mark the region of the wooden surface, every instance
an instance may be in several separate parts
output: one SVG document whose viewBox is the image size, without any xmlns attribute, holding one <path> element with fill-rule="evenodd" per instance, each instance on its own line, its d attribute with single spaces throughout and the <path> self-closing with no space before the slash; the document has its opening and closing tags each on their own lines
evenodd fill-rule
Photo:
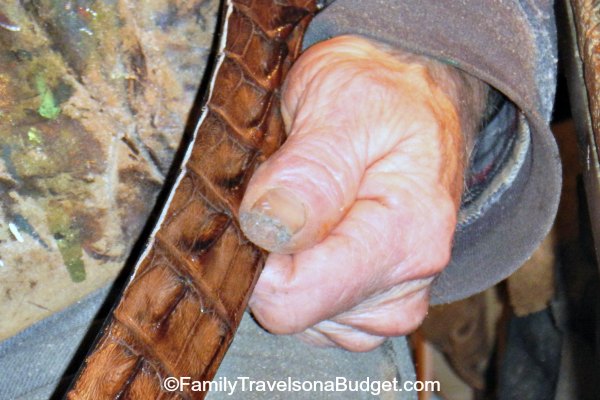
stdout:
<svg viewBox="0 0 600 400">
<path fill-rule="evenodd" d="M 586 192 L 588 200 L 588 206 L 596 250 L 596 254 L 600 256 L 600 166 L 599 162 L 600 114 L 600 2 L 588 0 L 564 0 L 559 11 L 559 33 L 561 40 L 561 46 L 569 90 L 573 118 L 577 133 Z"/>
</svg>

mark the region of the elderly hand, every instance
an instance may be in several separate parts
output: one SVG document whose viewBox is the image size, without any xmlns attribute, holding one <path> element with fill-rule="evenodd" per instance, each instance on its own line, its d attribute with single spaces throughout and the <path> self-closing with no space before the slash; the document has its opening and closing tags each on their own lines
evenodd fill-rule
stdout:
<svg viewBox="0 0 600 400">
<path fill-rule="evenodd" d="M 250 182 L 240 209 L 242 228 L 252 241 L 271 252 L 250 302 L 252 312 L 263 327 L 275 334 L 294 334 L 316 345 L 336 345 L 354 351 L 366 351 L 378 346 L 387 337 L 406 334 L 417 328 L 427 312 L 430 283 L 448 263 L 462 189 L 465 158 L 485 103 L 486 86 L 478 80 L 433 60 L 394 50 L 359 37 L 343 36 L 314 45 L 300 57 L 288 75 L 283 92 L 282 111 L 289 136 L 283 147 L 258 169 Z"/>
</svg>

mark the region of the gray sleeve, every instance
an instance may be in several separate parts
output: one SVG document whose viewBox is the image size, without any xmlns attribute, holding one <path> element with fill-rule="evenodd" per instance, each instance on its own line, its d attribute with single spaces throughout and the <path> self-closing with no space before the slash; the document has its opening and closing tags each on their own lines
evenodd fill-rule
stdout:
<svg viewBox="0 0 600 400">
<path fill-rule="evenodd" d="M 557 148 L 548 126 L 553 104 L 556 75 L 556 37 L 552 0 L 514 0 L 464 0 L 450 1 L 428 0 L 336 0 L 322 11 L 311 24 L 305 39 L 305 46 L 342 34 L 356 34 L 382 41 L 406 50 L 432 57 L 455 66 L 483 80 L 505 95 L 513 104 L 515 138 L 507 151 L 509 161 L 494 177 L 479 200 L 462 208 L 454 243 L 451 263 L 436 280 L 432 292 L 432 303 L 450 302 L 479 292 L 507 277 L 527 260 L 551 227 L 558 204 L 561 182 L 561 169 Z"/>
</svg>

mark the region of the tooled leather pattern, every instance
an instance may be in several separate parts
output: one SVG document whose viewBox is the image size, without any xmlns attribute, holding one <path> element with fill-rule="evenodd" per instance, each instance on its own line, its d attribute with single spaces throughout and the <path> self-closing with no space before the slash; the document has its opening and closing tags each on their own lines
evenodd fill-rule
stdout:
<svg viewBox="0 0 600 400">
<path fill-rule="evenodd" d="M 144 252 L 138 261 L 134 273 L 101 338 L 87 359 L 67 399 L 203 399 L 206 393 L 186 389 L 172 393 L 163 389 L 162 382 L 166 377 L 187 377 L 199 381 L 211 381 L 231 341 L 247 305 L 248 298 L 262 268 L 266 254 L 243 237 L 237 221 L 238 208 L 249 178 L 257 166 L 280 146 L 284 138 L 283 125 L 279 111 L 279 86 L 300 49 L 302 36 L 315 8 L 314 0 L 238 0 L 224 4 L 220 50 L 205 106 L 179 174 L 162 214 Z"/>
</svg>

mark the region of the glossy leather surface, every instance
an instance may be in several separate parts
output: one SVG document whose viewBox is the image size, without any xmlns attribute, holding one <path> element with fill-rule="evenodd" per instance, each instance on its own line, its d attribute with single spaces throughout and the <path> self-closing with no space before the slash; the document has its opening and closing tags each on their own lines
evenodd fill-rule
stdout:
<svg viewBox="0 0 600 400">
<path fill-rule="evenodd" d="M 206 393 L 186 389 L 178 392 L 165 392 L 161 382 L 167 377 L 189 377 L 193 380 L 207 381 L 212 379 L 231 341 L 247 305 L 248 298 L 262 268 L 266 253 L 247 241 L 239 227 L 236 214 L 247 183 L 255 168 L 280 146 L 285 136 L 279 108 L 279 88 L 287 71 L 300 50 L 302 35 L 315 9 L 314 0 L 240 1 L 224 3 L 221 44 L 206 103 L 178 177 L 146 249 L 138 261 L 133 275 L 109 322 L 68 395 L 68 399 L 202 399 Z"/>
</svg>

